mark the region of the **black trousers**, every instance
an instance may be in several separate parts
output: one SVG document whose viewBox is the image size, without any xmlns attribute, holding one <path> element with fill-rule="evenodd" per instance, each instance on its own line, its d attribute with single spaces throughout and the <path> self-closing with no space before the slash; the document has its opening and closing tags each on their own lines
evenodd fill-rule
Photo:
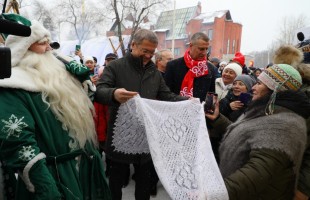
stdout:
<svg viewBox="0 0 310 200">
<path fill-rule="evenodd" d="M 157 186 L 157 184 L 159 180 L 159 178 L 155 169 L 153 162 L 152 162 L 150 170 L 151 174 L 151 189 Z"/>
<path fill-rule="evenodd" d="M 151 175 L 150 168 L 151 170 L 152 161 L 142 164 L 133 164 L 135 172 L 135 199 L 138 200 L 149 200 L 150 198 L 150 191 Z M 120 162 L 111 161 L 109 182 L 109 186 L 111 191 L 112 196 L 112 200 L 121 200 L 122 198 L 122 189 L 124 181 L 128 175 L 126 170 L 128 169 L 128 164 L 118 163 Z"/>
</svg>

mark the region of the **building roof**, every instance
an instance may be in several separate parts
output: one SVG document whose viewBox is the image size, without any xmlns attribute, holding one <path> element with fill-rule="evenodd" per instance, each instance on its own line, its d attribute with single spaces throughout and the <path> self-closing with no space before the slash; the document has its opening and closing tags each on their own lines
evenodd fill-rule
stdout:
<svg viewBox="0 0 310 200">
<path fill-rule="evenodd" d="M 167 39 L 173 39 L 172 34 L 174 35 L 174 39 L 187 38 L 186 32 L 186 25 L 189 20 L 195 17 L 195 15 L 197 12 L 198 6 L 193 6 L 195 7 L 190 7 L 186 8 L 178 9 L 175 10 L 175 30 L 173 34 L 172 32 L 173 22 L 173 18 L 174 10 L 171 10 L 162 12 L 157 21 L 155 28 L 161 30 L 166 29 L 170 30 L 167 34 Z"/>
<path fill-rule="evenodd" d="M 228 10 L 223 10 L 219 11 L 211 12 L 202 13 L 198 16 L 193 19 L 200 19 L 198 20 L 202 19 L 203 21 L 201 22 L 205 24 L 210 23 L 214 23 L 215 18 L 220 18 L 224 16 L 225 16 L 227 21 L 232 21 L 231 14 L 230 16 L 230 11 Z"/>
<path fill-rule="evenodd" d="M 130 13 L 126 18 L 122 20 L 121 25 L 121 30 L 124 31 L 125 29 L 129 29 L 132 28 L 134 18 L 133 17 Z M 148 29 L 152 26 L 152 22 L 151 22 L 147 20 L 146 21 L 142 21 L 139 25 L 139 28 Z M 117 26 L 116 19 L 114 19 L 113 22 L 113 24 L 111 28 L 110 27 L 110 31 L 115 31 L 117 30 Z"/>
</svg>

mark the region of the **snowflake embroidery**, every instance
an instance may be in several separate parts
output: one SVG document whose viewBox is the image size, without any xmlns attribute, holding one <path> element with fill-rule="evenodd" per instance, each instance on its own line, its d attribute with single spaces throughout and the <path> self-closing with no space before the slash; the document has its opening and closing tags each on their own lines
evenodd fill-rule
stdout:
<svg viewBox="0 0 310 200">
<path fill-rule="evenodd" d="M 19 138 L 20 135 L 22 131 L 22 129 L 28 126 L 25 122 L 23 122 L 21 121 L 25 118 L 23 117 L 22 116 L 19 120 L 14 114 L 12 114 L 9 119 L 10 120 L 6 121 L 2 119 L 1 121 L 5 124 L 3 128 L 2 129 L 3 132 L 7 133 L 7 138 L 11 136 L 13 136 Z"/>
<path fill-rule="evenodd" d="M 79 64 L 75 62 L 70 62 L 69 65 L 71 69 L 72 67 L 74 71 L 76 71 L 81 72 L 83 68 L 84 70 L 89 69 L 87 67 L 81 64 Z"/>
<path fill-rule="evenodd" d="M 35 149 L 34 149 L 30 146 L 23 146 L 21 150 L 19 152 L 19 159 L 23 160 L 24 161 L 28 161 L 35 157 Z"/>
</svg>

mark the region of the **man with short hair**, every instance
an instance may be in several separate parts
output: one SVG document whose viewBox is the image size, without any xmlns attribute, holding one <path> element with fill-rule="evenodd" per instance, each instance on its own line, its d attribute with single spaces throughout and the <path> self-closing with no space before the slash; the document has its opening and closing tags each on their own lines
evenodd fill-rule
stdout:
<svg viewBox="0 0 310 200">
<path fill-rule="evenodd" d="M 139 154 L 128 154 L 121 152 L 115 150 L 113 136 L 117 134 L 114 129 L 118 110 L 121 104 L 138 94 L 143 98 L 170 101 L 179 101 L 189 99 L 172 93 L 166 85 L 162 76 L 155 66 L 151 59 L 158 44 L 158 40 L 156 34 L 149 30 L 141 29 L 136 32 L 131 43 L 131 52 L 121 58 L 110 63 L 105 68 L 104 72 L 97 85 L 96 100 L 100 103 L 109 105 L 109 112 L 110 116 L 108 126 L 106 155 L 111 161 L 109 184 L 112 194 L 113 200 L 122 200 L 122 190 L 123 182 L 126 177 L 126 171 L 128 164 L 133 163 L 135 170 L 135 179 L 136 183 L 135 190 L 135 196 L 136 200 L 148 200 L 150 197 L 150 166 L 152 162 L 150 154 L 145 153 Z"/>
<path fill-rule="evenodd" d="M 12 74 L 10 78 L 0 80 L 0 158 L 2 162 L 4 171 L 9 173 L 4 176 L 12 178 L 7 184 L 14 182 L 15 177 L 14 173 L 18 173 L 17 185 L 5 185 L 6 192 L 0 192 L 0 200 L 3 194 L 7 195 L 13 193 L 12 198 L 19 200 L 44 199 L 110 199 L 110 194 L 106 180 L 100 155 L 96 149 L 97 143 L 92 111 L 94 111 L 92 103 L 82 89 L 81 82 L 88 77 L 89 69 L 83 65 L 71 60 L 66 65 L 61 62 L 52 54 L 50 44 L 50 34 L 38 21 L 27 22 L 31 24 L 31 37 L 8 36 L 6 40 L 6 46 L 12 50 Z"/>
<path fill-rule="evenodd" d="M 105 61 L 104 66 L 107 66 L 109 62 L 111 62 L 113 60 L 117 59 L 118 57 L 116 54 L 112 53 L 108 53 L 105 58 Z"/>
<path fill-rule="evenodd" d="M 200 101 L 204 101 L 206 96 L 207 92 L 215 92 L 215 80 L 217 72 L 213 64 L 209 63 L 207 59 L 207 53 L 209 46 L 209 39 L 203 32 L 198 32 L 191 37 L 189 47 L 185 53 L 183 57 L 173 60 L 167 64 L 167 68 L 165 78 L 166 83 L 170 90 L 176 94 L 180 94 L 183 96 L 195 97 L 200 99 Z"/>
<path fill-rule="evenodd" d="M 168 49 L 162 49 L 164 50 L 157 51 L 155 54 L 155 62 L 157 69 L 162 73 L 163 77 L 166 71 L 166 67 L 168 62 L 172 60 L 173 60 L 173 56 L 172 52 Z"/>
</svg>

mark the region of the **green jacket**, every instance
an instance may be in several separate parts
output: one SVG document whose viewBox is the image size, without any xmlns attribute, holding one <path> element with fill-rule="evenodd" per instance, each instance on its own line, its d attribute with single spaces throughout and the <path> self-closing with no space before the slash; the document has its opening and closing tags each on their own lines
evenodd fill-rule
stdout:
<svg viewBox="0 0 310 200">
<path fill-rule="evenodd" d="M 93 145 L 88 142 L 83 149 L 74 145 L 75 139 L 69 136 L 68 132 L 63 129 L 61 122 L 57 120 L 54 114 L 42 100 L 40 92 L 30 92 L 25 90 L 0 87 L 0 158 L 3 164 L 4 171 L 10 174 L 15 173 L 19 174 L 17 182 L 17 186 L 13 190 L 15 194 L 15 199 L 20 200 L 45 199 L 64 199 L 68 200 L 85 199 L 110 199 L 110 195 L 100 155 Z M 67 65 L 67 70 L 76 75 L 82 75 L 88 73 L 88 69 L 73 62 Z"/>
</svg>

